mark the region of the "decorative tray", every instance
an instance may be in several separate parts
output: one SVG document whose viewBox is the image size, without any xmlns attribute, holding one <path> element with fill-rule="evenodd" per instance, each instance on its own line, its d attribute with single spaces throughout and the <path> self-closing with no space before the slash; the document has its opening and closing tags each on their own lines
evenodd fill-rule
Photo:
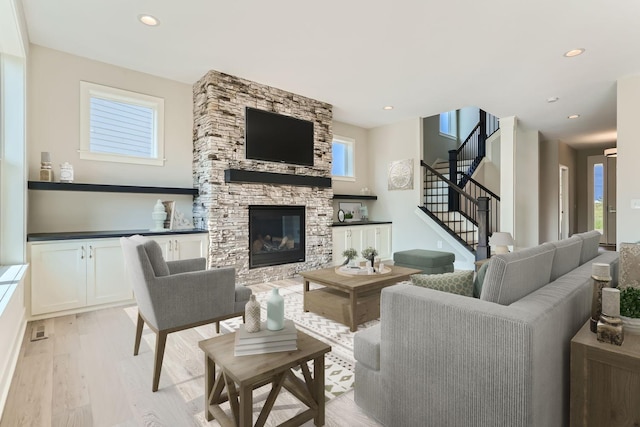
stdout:
<svg viewBox="0 0 640 427">
<path fill-rule="evenodd" d="M 391 268 L 386 266 L 384 268 L 381 272 L 377 270 L 373 273 L 368 273 L 367 267 L 353 266 L 339 266 L 334 269 L 337 274 L 348 276 L 363 275 L 382 275 L 387 274 L 391 272 Z"/>
</svg>

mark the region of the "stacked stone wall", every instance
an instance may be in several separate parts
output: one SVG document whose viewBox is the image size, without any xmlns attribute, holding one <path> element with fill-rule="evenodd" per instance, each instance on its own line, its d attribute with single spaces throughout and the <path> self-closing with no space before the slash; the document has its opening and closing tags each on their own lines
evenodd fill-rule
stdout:
<svg viewBox="0 0 640 427">
<path fill-rule="evenodd" d="M 204 225 L 209 231 L 209 264 L 213 267 L 232 266 L 236 268 L 237 284 L 251 284 L 293 277 L 297 272 L 329 266 L 332 259 L 332 188 L 326 188 L 253 183 L 225 183 L 224 174 L 225 169 L 234 169 L 324 177 L 331 177 L 332 109 L 331 105 L 268 86 L 215 71 L 210 71 L 194 85 L 193 169 L 195 186 L 200 190 L 195 202 L 194 215 L 203 215 Z M 248 205 L 297 205 L 306 207 L 306 256 L 304 262 L 249 269 Z M 309 167 L 245 159 L 245 107 L 252 107 L 310 121 L 314 123 L 314 165 Z"/>
</svg>

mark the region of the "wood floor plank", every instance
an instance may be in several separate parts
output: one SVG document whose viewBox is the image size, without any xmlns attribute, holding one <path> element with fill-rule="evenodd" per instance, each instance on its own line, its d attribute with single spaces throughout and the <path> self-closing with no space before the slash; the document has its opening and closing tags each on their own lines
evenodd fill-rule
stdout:
<svg viewBox="0 0 640 427">
<path fill-rule="evenodd" d="M 30 322 L 27 328 L 0 427 L 30 426 L 79 426 L 86 427 L 117 426 L 122 427 L 155 426 L 220 426 L 216 421 L 206 422 L 204 415 L 204 356 L 197 343 L 201 340 L 216 336 L 215 325 L 206 325 L 169 335 L 158 392 L 151 392 L 155 334 L 145 326 L 139 356 L 132 356 L 138 307 L 134 305 L 111 308 L 38 321 L 45 325 L 49 339 L 30 342 L 31 328 L 37 322 Z M 326 403 L 326 426 L 380 426 L 368 417 L 353 402 L 353 390 Z M 281 390 L 265 425 L 272 427 L 304 411 L 306 407 L 285 390 Z M 253 391 L 253 417 L 255 421 L 269 394 L 270 384 Z M 301 280 L 293 279 L 265 283 L 251 287 L 254 292 L 299 284 Z M 227 414 L 231 415 L 229 403 L 220 405 Z M 313 427 L 313 419 L 303 425 Z"/>
</svg>

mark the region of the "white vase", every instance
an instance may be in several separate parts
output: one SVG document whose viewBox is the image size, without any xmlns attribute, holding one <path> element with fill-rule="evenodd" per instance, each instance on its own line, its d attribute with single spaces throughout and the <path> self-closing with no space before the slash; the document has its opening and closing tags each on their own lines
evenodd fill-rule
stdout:
<svg viewBox="0 0 640 427">
<path fill-rule="evenodd" d="M 245 331 L 252 333 L 260 331 L 260 317 L 261 311 L 259 302 L 256 299 L 254 294 L 252 294 L 249 301 L 245 306 Z"/>
<path fill-rule="evenodd" d="M 279 293 L 278 287 L 272 290 L 272 294 L 269 298 L 267 302 L 267 329 L 274 331 L 283 329 L 284 325 L 284 301 L 283 297 Z"/>
</svg>

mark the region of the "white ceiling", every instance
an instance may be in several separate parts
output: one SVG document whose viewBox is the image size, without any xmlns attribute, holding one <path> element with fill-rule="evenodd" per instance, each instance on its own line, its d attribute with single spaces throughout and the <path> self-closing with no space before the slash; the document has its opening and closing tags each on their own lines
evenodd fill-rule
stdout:
<svg viewBox="0 0 640 427">
<path fill-rule="evenodd" d="M 466 106 L 477 106 L 499 117 L 517 116 L 524 127 L 539 130 L 547 139 L 564 141 L 576 147 L 616 140 L 616 79 L 640 72 L 640 0 L 487 0 L 480 2 L 476 0 L 327 0 L 315 2 L 295 0 L 22 0 L 31 43 L 191 84 L 213 69 L 333 104 L 334 119 L 368 128 L 417 117 L 424 117 Z M 159 27 L 146 27 L 136 20 L 139 14 L 153 14 L 162 22 Z M 574 48 L 586 48 L 583 56 L 564 58 L 563 53 Z M 560 98 L 555 104 L 546 102 L 552 95 Z M 568 120 L 570 114 L 581 114 L 580 119 Z M 394 105 L 393 111 L 383 111 L 384 105 Z"/>
</svg>

